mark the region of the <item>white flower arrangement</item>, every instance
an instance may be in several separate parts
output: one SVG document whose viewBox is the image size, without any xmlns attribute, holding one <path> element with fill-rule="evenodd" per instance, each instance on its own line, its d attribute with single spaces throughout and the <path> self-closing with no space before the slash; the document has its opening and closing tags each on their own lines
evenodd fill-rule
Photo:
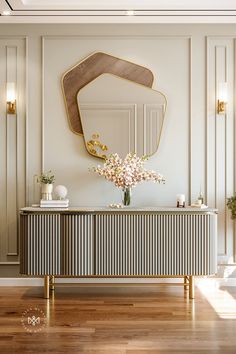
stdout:
<svg viewBox="0 0 236 354">
<path fill-rule="evenodd" d="M 129 153 L 124 159 L 120 158 L 118 154 L 116 153 L 110 155 L 105 161 L 103 166 L 98 165 L 97 167 L 93 167 L 93 171 L 99 175 L 110 181 L 114 183 L 116 187 L 124 189 L 129 188 L 133 188 L 138 184 L 145 181 L 151 181 L 160 183 L 164 183 L 165 181 L 164 177 L 160 174 L 152 170 L 148 170 L 144 168 L 144 163 L 148 160 L 147 156 L 138 157 L 135 153 Z"/>
</svg>

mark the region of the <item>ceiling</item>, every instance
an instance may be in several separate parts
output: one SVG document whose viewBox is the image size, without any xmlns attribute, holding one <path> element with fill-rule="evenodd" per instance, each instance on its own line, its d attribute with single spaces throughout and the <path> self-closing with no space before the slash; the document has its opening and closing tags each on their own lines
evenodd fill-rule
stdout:
<svg viewBox="0 0 236 354">
<path fill-rule="evenodd" d="M 236 23 L 236 0 L 98 0 L 0 0 L 0 23 Z"/>
</svg>

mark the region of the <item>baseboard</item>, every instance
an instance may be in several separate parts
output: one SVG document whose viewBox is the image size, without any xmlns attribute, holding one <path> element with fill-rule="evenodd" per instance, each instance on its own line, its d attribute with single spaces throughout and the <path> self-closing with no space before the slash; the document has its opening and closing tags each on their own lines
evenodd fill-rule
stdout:
<svg viewBox="0 0 236 354">
<path fill-rule="evenodd" d="M 55 281 L 66 283 L 96 283 L 96 284 L 101 282 L 110 284 L 119 283 L 138 283 L 143 284 L 152 283 L 154 284 L 162 282 L 169 283 L 169 282 L 173 283 L 174 282 L 178 283 L 183 281 L 182 279 L 174 278 L 165 278 L 161 279 L 153 278 L 146 279 L 142 278 L 121 278 L 117 279 L 111 278 L 92 278 L 94 279 L 88 278 L 83 279 L 81 278 L 59 278 Z M 18 277 L 20 278 L 0 278 L 0 286 L 43 286 L 43 278 Z M 236 278 L 228 278 L 206 277 L 196 277 L 196 282 L 195 280 L 196 285 L 201 283 L 201 284 L 205 283 L 209 285 L 220 286 L 236 286 Z"/>
<path fill-rule="evenodd" d="M 43 284 L 43 279 L 41 278 L 20 278 L 12 278 L 14 277 L 9 278 L 3 277 L 5 278 L 0 278 L 0 286 L 42 286 Z"/>
<path fill-rule="evenodd" d="M 204 284 L 209 285 L 213 285 L 218 287 L 227 286 L 236 286 L 236 278 L 226 278 L 216 277 L 210 278 L 204 277 L 206 278 L 196 278 L 196 284 L 200 284 L 202 285 Z"/>
</svg>

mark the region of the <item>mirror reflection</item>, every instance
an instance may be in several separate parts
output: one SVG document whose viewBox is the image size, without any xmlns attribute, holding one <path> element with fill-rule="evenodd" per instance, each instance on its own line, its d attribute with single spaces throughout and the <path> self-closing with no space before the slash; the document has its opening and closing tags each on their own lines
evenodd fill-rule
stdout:
<svg viewBox="0 0 236 354">
<path fill-rule="evenodd" d="M 166 106 L 166 99 L 163 94 L 150 88 L 119 77 L 111 74 L 102 74 L 79 91 L 77 98 L 78 106 L 80 113 L 86 147 L 89 153 L 97 157 L 104 158 L 112 153 L 117 153 L 122 157 L 131 152 L 136 152 L 139 156 L 146 155 L 153 155 L 157 150 L 160 141 Z"/>
</svg>

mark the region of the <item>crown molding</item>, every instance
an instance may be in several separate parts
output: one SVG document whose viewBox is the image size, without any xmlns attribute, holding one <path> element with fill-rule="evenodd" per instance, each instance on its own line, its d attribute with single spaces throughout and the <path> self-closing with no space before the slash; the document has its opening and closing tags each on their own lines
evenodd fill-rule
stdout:
<svg viewBox="0 0 236 354">
<path fill-rule="evenodd" d="M 132 16 L 90 15 L 91 16 L 86 15 L 80 16 L 76 15 L 64 16 L 65 15 L 57 16 L 41 16 L 33 15 L 35 16 L 26 15 L 0 16 L 0 24 L 236 24 L 236 12 L 234 15 L 226 16 L 181 16 Z"/>
<path fill-rule="evenodd" d="M 177 11 L 186 10 L 212 10 L 210 11 L 219 10 L 236 10 L 236 3 L 231 0 L 191 0 L 181 0 L 181 2 L 177 2 L 176 0 L 154 0 L 147 0 L 143 1 L 137 0 L 99 0 L 99 5 L 97 0 L 22 0 L 4 0 L 13 11 L 22 10 L 36 11 L 39 10 L 54 10 L 52 11 L 61 10 L 158 10 L 162 11 L 173 10 Z"/>
<path fill-rule="evenodd" d="M 82 0 L 79 2 L 76 0 L 0 0 L 0 12 L 2 15 L 4 11 L 11 11 L 9 16 L 0 15 L 0 23 L 96 23 L 106 23 L 110 24 L 127 23 L 144 23 L 148 24 L 161 23 L 172 24 L 203 23 L 236 23 L 236 3 L 231 0 L 213 0 L 190 0 L 182 0 L 180 4 L 173 0 L 158 0 L 146 0 L 142 2 L 138 0 L 100 0 L 99 5 L 96 0 Z M 128 10 L 134 11 L 133 15 L 126 14 Z"/>
</svg>

